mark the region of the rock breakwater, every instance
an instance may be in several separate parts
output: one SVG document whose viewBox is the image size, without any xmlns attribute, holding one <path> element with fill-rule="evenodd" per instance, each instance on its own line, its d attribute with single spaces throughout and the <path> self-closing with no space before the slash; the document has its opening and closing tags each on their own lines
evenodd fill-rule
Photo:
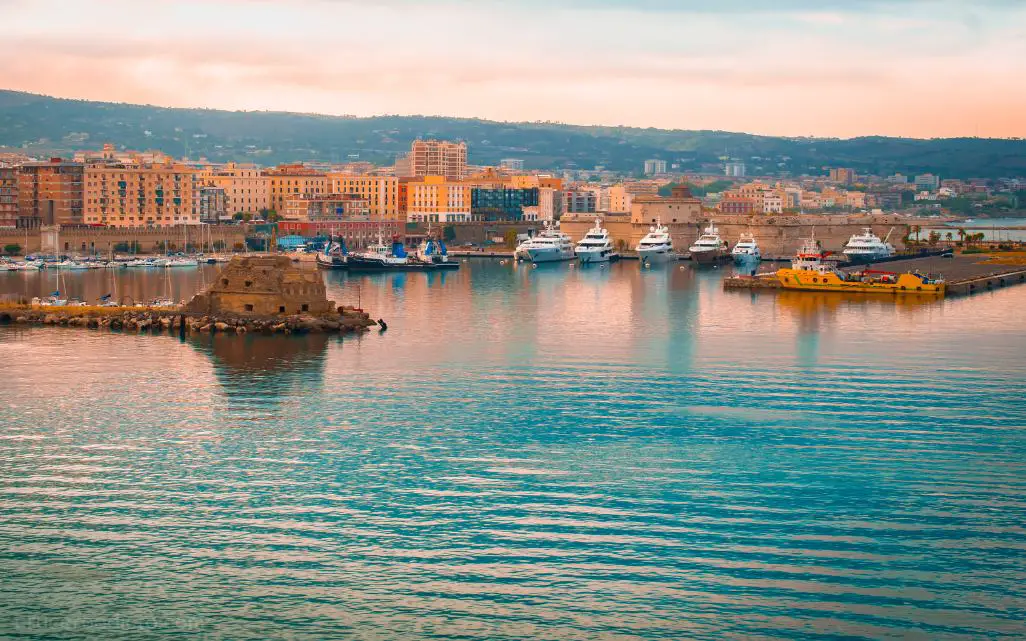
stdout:
<svg viewBox="0 0 1026 641">
<path fill-rule="evenodd" d="M 193 334 L 218 332 L 239 334 L 252 333 L 268 334 L 345 333 L 364 331 L 377 324 L 365 311 L 341 306 L 333 313 L 306 315 L 257 316 L 226 313 L 210 314 L 189 313 L 176 310 L 88 307 L 54 307 L 42 308 L 19 305 L 0 306 L 0 324 L 61 326 L 143 332 L 173 332 Z"/>
</svg>

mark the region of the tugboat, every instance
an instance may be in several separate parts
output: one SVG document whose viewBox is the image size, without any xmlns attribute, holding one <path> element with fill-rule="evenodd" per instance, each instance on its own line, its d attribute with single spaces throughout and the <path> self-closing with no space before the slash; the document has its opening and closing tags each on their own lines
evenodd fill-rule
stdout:
<svg viewBox="0 0 1026 641">
<path fill-rule="evenodd" d="M 320 252 L 316 255 L 316 263 L 319 267 L 327 269 L 340 270 L 346 269 L 349 252 L 343 237 L 339 237 L 337 241 L 330 239 L 324 251 Z"/>
<path fill-rule="evenodd" d="M 689 248 L 692 260 L 700 264 L 714 264 L 726 260 L 729 256 L 727 244 L 720 236 L 718 228 L 716 228 L 714 223 L 710 222 L 709 226 L 705 229 L 703 233 Z"/>
<path fill-rule="evenodd" d="M 346 259 L 346 269 L 353 271 L 375 272 L 382 271 L 433 271 L 438 269 L 433 263 L 420 260 L 407 254 L 403 244 L 398 236 L 394 236 L 390 247 L 383 243 L 379 234 L 378 242 L 369 246 L 365 252 L 353 253 L 349 254 Z"/>
<path fill-rule="evenodd" d="M 813 237 L 805 241 L 792 261 L 792 267 L 778 270 L 777 277 L 784 289 L 810 291 L 871 293 L 944 295 L 947 286 L 942 278 L 932 278 L 917 271 L 902 274 L 869 269 L 845 273 L 826 260 L 830 253 L 824 252 L 820 243 Z"/>
<path fill-rule="evenodd" d="M 421 262 L 432 265 L 437 269 L 459 269 L 459 263 L 449 259 L 447 249 L 443 241 L 427 237 L 418 248 L 415 257 Z"/>
<path fill-rule="evenodd" d="M 636 248 L 639 260 L 644 264 L 651 264 L 660 263 L 676 259 L 673 250 L 672 240 L 670 236 L 668 227 L 661 225 L 661 220 L 657 220 L 656 226 L 650 227 L 649 233 L 643 237 Z"/>
<path fill-rule="evenodd" d="M 596 219 L 594 228 L 588 231 L 582 239 L 576 245 L 575 252 L 582 264 L 608 262 L 617 259 L 608 231 L 601 227 L 601 220 Z"/>
</svg>

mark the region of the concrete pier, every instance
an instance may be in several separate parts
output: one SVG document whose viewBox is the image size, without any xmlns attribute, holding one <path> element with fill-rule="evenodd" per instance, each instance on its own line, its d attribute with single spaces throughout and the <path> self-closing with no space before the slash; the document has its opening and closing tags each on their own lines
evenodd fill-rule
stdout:
<svg viewBox="0 0 1026 641">
<path fill-rule="evenodd" d="M 945 258 L 937 256 L 914 258 L 883 263 L 843 267 L 841 271 L 850 272 L 868 268 L 903 273 L 917 270 L 923 273 L 943 277 L 946 281 L 946 296 L 962 296 L 997 289 L 1013 285 L 1026 283 L 1026 264 L 1005 264 L 989 260 L 990 256 L 983 254 L 968 254 Z M 761 274 L 755 278 L 734 276 L 724 280 L 724 290 L 777 290 L 782 289 L 774 274 Z"/>
</svg>

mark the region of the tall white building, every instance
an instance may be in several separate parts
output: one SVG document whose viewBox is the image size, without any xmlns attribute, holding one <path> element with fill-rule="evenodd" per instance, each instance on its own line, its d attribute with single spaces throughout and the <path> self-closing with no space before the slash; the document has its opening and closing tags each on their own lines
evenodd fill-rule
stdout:
<svg viewBox="0 0 1026 641">
<path fill-rule="evenodd" d="M 507 158 L 500 160 L 500 168 L 509 171 L 524 171 L 524 160 L 522 159 Z"/>
<path fill-rule="evenodd" d="M 746 165 L 742 162 L 726 162 L 724 168 L 724 172 L 727 177 L 746 177 Z"/>
<path fill-rule="evenodd" d="M 658 159 L 645 160 L 644 167 L 644 173 L 647 175 L 666 174 L 667 170 L 667 161 Z"/>
</svg>

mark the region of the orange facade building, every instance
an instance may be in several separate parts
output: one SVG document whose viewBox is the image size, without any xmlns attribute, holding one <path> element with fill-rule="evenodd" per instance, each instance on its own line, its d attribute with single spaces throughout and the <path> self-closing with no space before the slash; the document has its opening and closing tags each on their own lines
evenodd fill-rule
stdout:
<svg viewBox="0 0 1026 641">
<path fill-rule="evenodd" d="M 93 225 L 105 225 L 113 227 L 165 227 L 200 223 L 197 207 L 199 183 L 196 170 L 182 165 L 173 164 L 169 160 L 161 164 L 91 164 L 84 169 L 84 222 Z"/>
<path fill-rule="evenodd" d="M 302 164 L 288 164 L 265 170 L 264 175 L 268 178 L 269 200 L 269 208 L 274 211 L 283 214 L 286 208 L 287 200 L 292 197 L 303 195 L 313 196 L 326 194 L 330 191 L 328 177 L 323 173 L 306 167 Z"/>
<path fill-rule="evenodd" d="M 270 180 L 257 165 L 229 163 L 222 167 L 211 172 L 203 179 L 209 184 L 224 190 L 226 202 L 226 213 L 230 216 L 237 214 L 257 214 L 266 209 L 272 209 L 270 195 Z"/>
<path fill-rule="evenodd" d="M 32 162 L 21 165 L 18 170 L 18 226 L 28 228 L 57 224 L 70 225 L 83 224 L 83 178 L 84 164 L 72 162 L 66 162 L 59 158 L 54 158 L 47 162 Z"/>
<path fill-rule="evenodd" d="M 405 202 L 407 222 L 466 222 L 471 220 L 471 185 L 448 180 L 441 176 L 428 176 L 421 180 L 401 183 L 401 200 Z"/>
<path fill-rule="evenodd" d="M 0 228 L 12 228 L 17 227 L 18 219 L 18 172 L 15 167 L 0 167 Z"/>
<path fill-rule="evenodd" d="M 377 176 L 342 173 L 328 173 L 329 192 L 335 194 L 352 194 L 367 200 L 369 216 L 372 220 L 387 221 L 405 221 L 405 217 L 400 214 L 399 201 L 399 179 L 391 176 Z"/>
</svg>

